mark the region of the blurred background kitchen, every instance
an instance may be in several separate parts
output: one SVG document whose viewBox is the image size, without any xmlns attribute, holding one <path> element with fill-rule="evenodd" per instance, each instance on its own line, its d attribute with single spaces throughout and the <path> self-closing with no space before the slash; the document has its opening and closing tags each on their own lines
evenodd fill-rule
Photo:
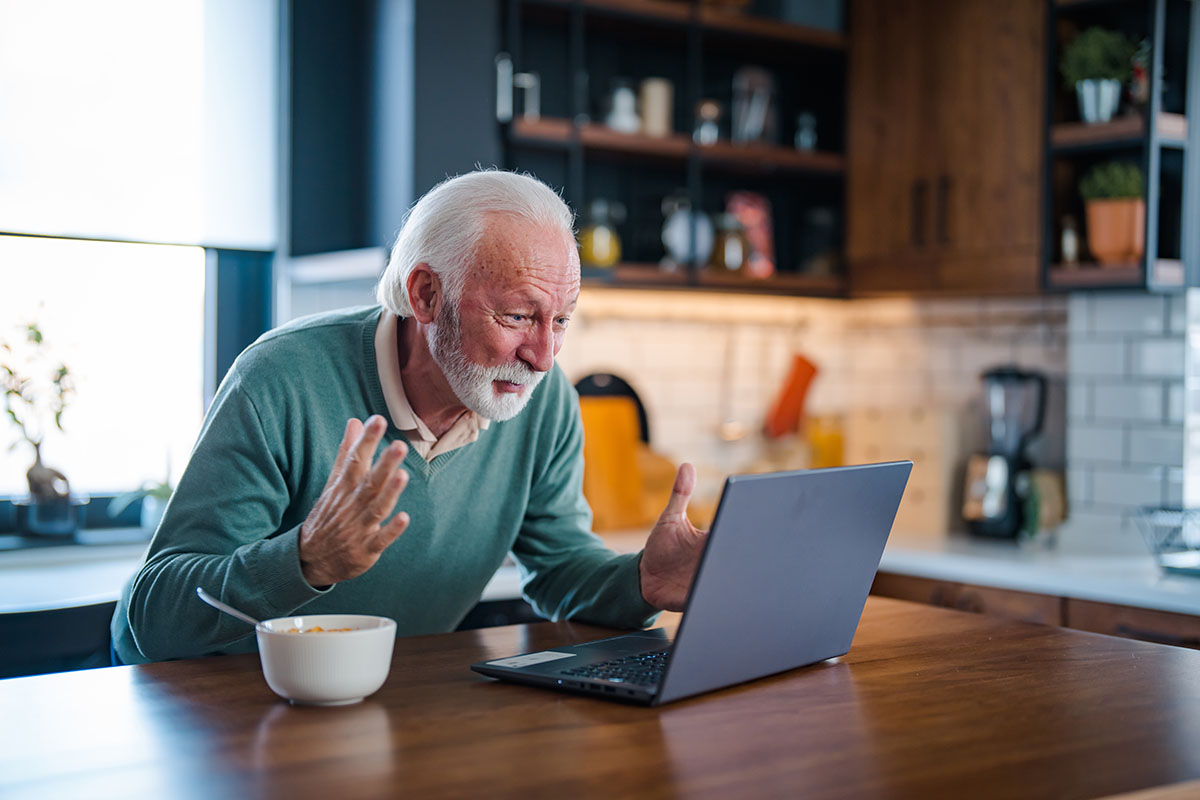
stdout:
<svg viewBox="0 0 1200 800">
<path fill-rule="evenodd" d="M 1197 218 L 1200 134 L 1187 115 L 1197 106 L 1199 18 L 1189 0 L 212 0 L 0 1 L 0 377 L 6 388 L 0 502 L 0 676 L 102 665 L 113 599 L 143 551 L 218 383 L 236 354 L 266 329 L 317 310 L 368 303 L 406 207 L 444 177 L 485 165 L 528 171 L 557 188 L 577 212 L 585 291 L 558 362 L 579 389 L 587 437 L 585 486 L 600 532 L 618 549 L 636 549 L 666 496 L 675 464 L 692 460 L 700 477 L 691 515 L 708 524 L 726 474 L 908 458 L 916 463 L 875 591 L 985 613 L 1185 644 L 1200 644 L 1200 528 L 1183 508 L 1200 503 L 1194 331 L 1200 335 L 1200 231 L 1182 221 Z M 467 626 L 523 619 L 514 576 L 502 570 Z"/>
</svg>

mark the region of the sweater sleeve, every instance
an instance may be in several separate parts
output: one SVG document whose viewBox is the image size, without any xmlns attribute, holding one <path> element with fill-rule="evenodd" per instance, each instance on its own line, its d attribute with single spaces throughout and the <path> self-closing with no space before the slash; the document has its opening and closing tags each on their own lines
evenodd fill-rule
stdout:
<svg viewBox="0 0 1200 800">
<path fill-rule="evenodd" d="M 220 651 L 254 634 L 248 626 L 203 604 L 196 595 L 197 586 L 260 619 L 285 616 L 323 593 L 307 584 L 299 567 L 299 527 L 280 527 L 291 498 L 283 471 L 285 460 L 279 434 L 268 434 L 249 395 L 240 386 L 235 367 L 213 404 L 186 469 L 168 505 L 144 562 L 128 588 L 127 610 L 129 627 L 138 650 L 149 660 L 190 657 Z"/>
<path fill-rule="evenodd" d="M 651 624 L 659 611 L 644 601 L 640 590 L 639 568 L 640 554 L 617 554 L 605 547 L 601 539 L 590 531 L 592 515 L 583 493 L 582 425 L 576 393 L 567 385 L 557 411 L 558 417 L 551 455 L 531 489 L 525 520 L 511 553 L 520 568 L 524 596 L 539 614 L 552 620 L 572 619 L 610 627 L 639 628 Z"/>
</svg>

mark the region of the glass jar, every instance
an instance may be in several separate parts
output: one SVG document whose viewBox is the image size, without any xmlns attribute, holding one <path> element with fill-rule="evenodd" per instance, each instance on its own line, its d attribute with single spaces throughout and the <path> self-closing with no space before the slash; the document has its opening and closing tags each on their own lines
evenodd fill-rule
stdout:
<svg viewBox="0 0 1200 800">
<path fill-rule="evenodd" d="M 709 263 L 710 267 L 719 273 L 743 273 L 749 258 L 749 242 L 743 227 L 733 214 L 724 213 L 717 215 L 714 243 Z"/>
</svg>

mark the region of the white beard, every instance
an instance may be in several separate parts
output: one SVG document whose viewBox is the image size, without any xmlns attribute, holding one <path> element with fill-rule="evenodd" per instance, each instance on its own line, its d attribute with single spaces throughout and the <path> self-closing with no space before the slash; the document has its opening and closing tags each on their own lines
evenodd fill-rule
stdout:
<svg viewBox="0 0 1200 800">
<path fill-rule="evenodd" d="M 432 358 L 441 370 L 458 399 L 470 410 L 482 417 L 494 421 L 503 421 L 513 418 L 525 407 L 534 389 L 546 374 L 532 369 L 520 362 L 492 367 L 485 367 L 470 361 L 463 351 L 457 310 L 452 302 L 447 302 L 435 321 L 428 326 L 429 336 L 428 342 Z M 522 385 L 521 392 L 497 394 L 493 386 L 493 381 L 505 381 Z"/>
</svg>

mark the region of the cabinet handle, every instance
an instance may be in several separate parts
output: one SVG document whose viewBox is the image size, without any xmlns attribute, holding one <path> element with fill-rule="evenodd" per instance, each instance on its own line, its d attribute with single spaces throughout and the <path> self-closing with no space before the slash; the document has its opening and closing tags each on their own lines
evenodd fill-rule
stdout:
<svg viewBox="0 0 1200 800">
<path fill-rule="evenodd" d="M 938 243 L 944 245 L 949 244 L 949 240 L 947 220 L 948 202 L 948 197 L 950 189 L 950 180 L 948 176 L 942 175 L 937 180 L 936 207 L 936 235 Z"/>
<path fill-rule="evenodd" d="M 925 227 L 925 203 L 927 191 L 927 182 L 923 179 L 918 179 L 913 181 L 911 203 L 912 207 L 910 239 L 913 246 L 922 247 L 925 243 L 924 231 Z"/>
</svg>

